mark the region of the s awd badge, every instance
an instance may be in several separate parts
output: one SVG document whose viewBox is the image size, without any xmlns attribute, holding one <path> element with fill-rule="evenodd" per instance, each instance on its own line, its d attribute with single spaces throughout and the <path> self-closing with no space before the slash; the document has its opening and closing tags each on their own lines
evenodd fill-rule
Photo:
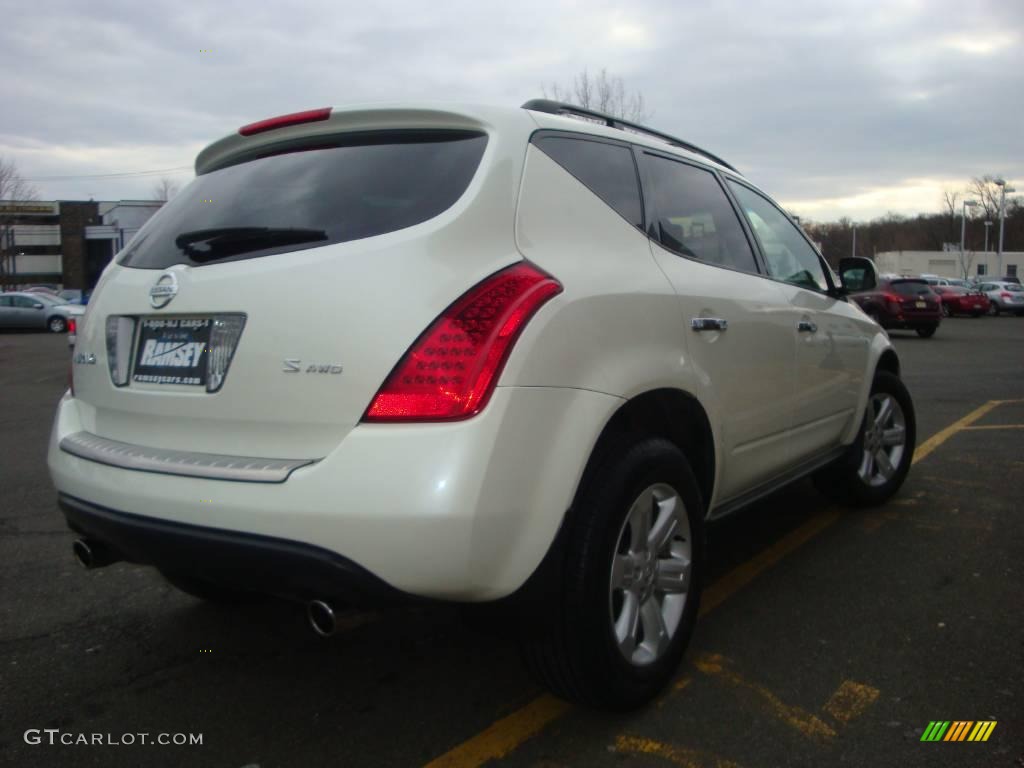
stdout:
<svg viewBox="0 0 1024 768">
<path fill-rule="evenodd" d="M 287 358 L 283 360 L 282 371 L 288 373 L 302 373 L 329 374 L 337 375 L 342 373 L 343 369 L 342 364 L 332 363 L 307 363 L 304 367 L 301 360 L 296 358 Z"/>
</svg>

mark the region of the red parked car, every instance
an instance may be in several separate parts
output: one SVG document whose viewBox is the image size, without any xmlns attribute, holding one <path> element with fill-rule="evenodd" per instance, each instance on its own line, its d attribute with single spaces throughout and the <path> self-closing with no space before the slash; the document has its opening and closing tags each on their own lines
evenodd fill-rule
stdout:
<svg viewBox="0 0 1024 768">
<path fill-rule="evenodd" d="M 926 280 L 914 278 L 878 279 L 876 284 L 863 290 L 852 291 L 849 296 L 870 316 L 885 329 L 913 329 L 923 338 L 932 337 L 939 326 L 942 316 L 940 300 Z M 869 280 L 864 284 L 869 285 L 875 281 Z"/>
<path fill-rule="evenodd" d="M 953 285 L 948 286 L 932 286 L 931 290 L 940 298 L 942 314 L 947 317 L 959 314 L 966 314 L 976 317 L 989 313 L 991 304 L 987 295 L 980 291 Z"/>
</svg>

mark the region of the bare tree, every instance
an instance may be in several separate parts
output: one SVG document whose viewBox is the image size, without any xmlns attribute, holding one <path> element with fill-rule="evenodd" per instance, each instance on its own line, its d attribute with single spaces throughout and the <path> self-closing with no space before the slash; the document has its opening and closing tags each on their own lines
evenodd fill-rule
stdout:
<svg viewBox="0 0 1024 768">
<path fill-rule="evenodd" d="M 19 172 L 13 160 L 7 160 L 0 156 L 0 200 L 37 200 L 39 196 L 36 187 L 26 180 Z"/>
<path fill-rule="evenodd" d="M 9 285 L 13 279 L 14 227 L 17 213 L 13 208 L 7 209 L 2 201 L 29 201 L 38 200 L 39 196 L 37 188 L 22 176 L 13 160 L 7 160 L 0 156 L 0 284 Z"/>
<path fill-rule="evenodd" d="M 968 196 L 979 203 L 985 215 L 985 219 L 994 221 L 998 217 L 1000 194 L 1000 187 L 995 184 L 995 177 L 991 175 L 985 175 L 980 178 L 973 178 L 967 189 Z"/>
<path fill-rule="evenodd" d="M 627 90 L 623 78 L 609 74 L 604 67 L 595 77 L 586 69 L 576 75 L 569 85 L 554 83 L 542 86 L 542 92 L 545 98 L 571 103 L 578 106 L 599 111 L 625 120 L 641 123 L 652 117 L 646 106 L 643 94 L 638 90 Z"/>
<path fill-rule="evenodd" d="M 168 177 L 161 177 L 151 190 L 152 199 L 165 202 L 171 199 L 179 191 L 179 184 Z"/>
<path fill-rule="evenodd" d="M 947 188 L 943 190 L 943 206 L 948 216 L 953 220 L 957 214 L 957 207 L 960 200 L 960 193 L 956 191 Z"/>
</svg>

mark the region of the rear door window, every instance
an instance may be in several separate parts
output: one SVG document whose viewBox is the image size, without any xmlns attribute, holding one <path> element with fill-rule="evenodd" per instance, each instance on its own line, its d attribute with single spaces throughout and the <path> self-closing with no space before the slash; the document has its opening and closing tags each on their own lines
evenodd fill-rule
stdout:
<svg viewBox="0 0 1024 768">
<path fill-rule="evenodd" d="M 644 162 L 653 207 L 651 236 L 670 250 L 707 263 L 754 273 L 758 271 L 754 255 L 737 215 L 720 184 L 711 172 L 685 163 L 645 153 Z"/>
<path fill-rule="evenodd" d="M 586 139 L 556 135 L 541 135 L 533 140 L 534 144 L 553 160 L 575 177 L 630 223 L 642 229 L 643 219 L 639 182 L 632 151 L 626 146 Z"/>
<path fill-rule="evenodd" d="M 365 238 L 388 233 L 425 222 L 451 207 L 467 188 L 481 160 L 488 139 L 483 133 L 465 131 L 379 132 L 335 140 L 334 144 L 274 154 L 223 168 L 198 176 L 148 221 L 119 258 L 123 266 L 161 270 L 175 264 L 202 265 L 265 256 Z"/>
</svg>

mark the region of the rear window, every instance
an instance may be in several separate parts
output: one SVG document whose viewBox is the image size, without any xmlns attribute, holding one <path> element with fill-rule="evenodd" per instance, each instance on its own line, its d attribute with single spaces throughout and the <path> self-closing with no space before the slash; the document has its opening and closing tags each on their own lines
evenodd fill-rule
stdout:
<svg viewBox="0 0 1024 768">
<path fill-rule="evenodd" d="M 277 154 L 230 166 L 197 177 L 158 212 L 129 244 L 119 260 L 122 265 L 139 268 L 162 269 L 175 264 L 203 265 L 271 255 L 381 235 L 425 222 L 451 207 L 467 188 L 479 164 L 487 141 L 483 133 L 460 131 L 362 134 L 342 144 Z"/>
<path fill-rule="evenodd" d="M 590 140 L 549 135 L 542 135 L 534 138 L 533 143 L 547 155 L 579 180 L 630 223 L 639 228 L 643 229 L 643 216 L 639 182 L 632 151 L 628 147 Z"/>
<path fill-rule="evenodd" d="M 930 288 L 927 282 L 919 280 L 905 280 L 901 281 L 892 281 L 890 284 L 892 290 L 899 295 L 908 296 L 915 296 L 924 293 L 931 293 Z"/>
</svg>

